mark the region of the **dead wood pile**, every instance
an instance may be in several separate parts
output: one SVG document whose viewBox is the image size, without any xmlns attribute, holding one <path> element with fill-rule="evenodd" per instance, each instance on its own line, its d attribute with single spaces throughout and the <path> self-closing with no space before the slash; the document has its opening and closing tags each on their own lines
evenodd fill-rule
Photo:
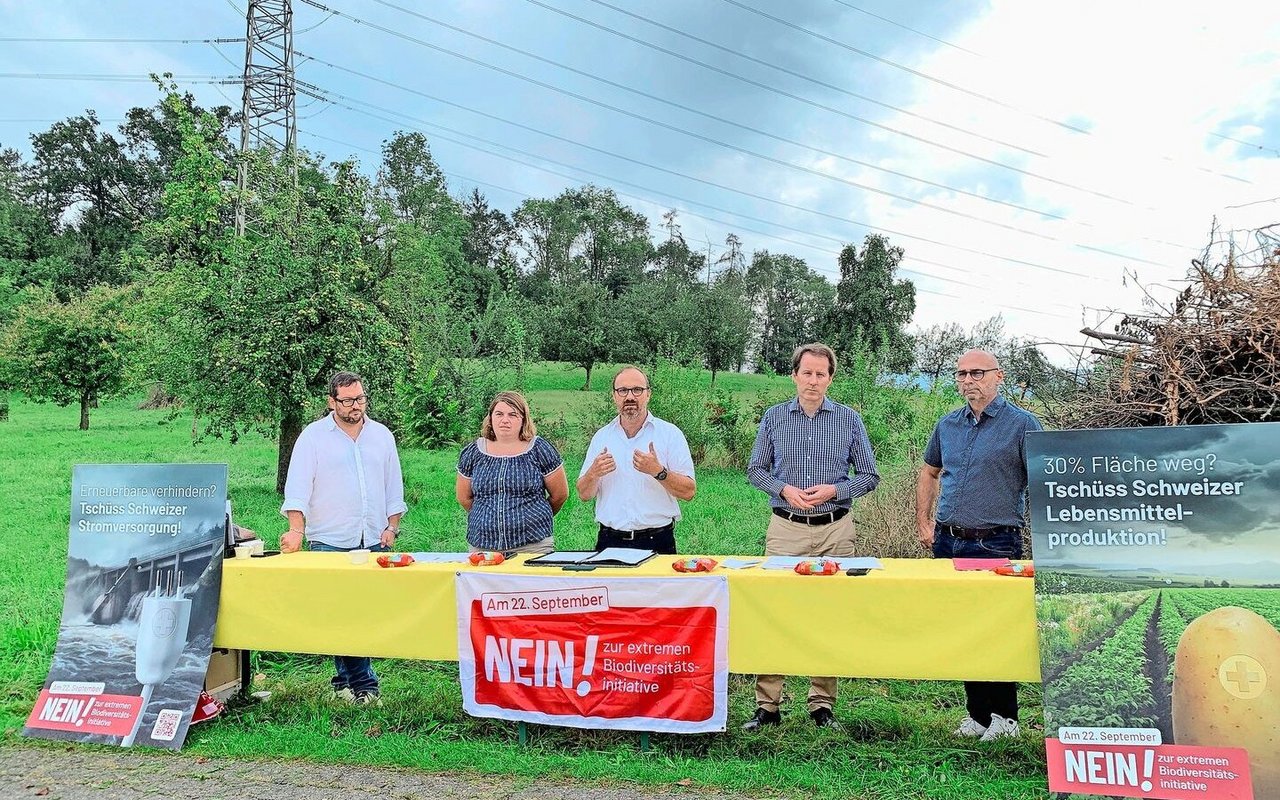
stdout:
<svg viewBox="0 0 1280 800">
<path fill-rule="evenodd" d="M 1091 352 L 1102 357 L 1079 396 L 1058 422 L 1065 427 L 1098 428 L 1280 421 L 1280 261 L 1274 258 L 1261 265 L 1243 268 L 1230 263 L 1211 268 L 1195 261 L 1188 286 L 1169 307 L 1155 307 L 1148 313 L 1124 315 L 1112 334 L 1086 328 L 1082 332 L 1102 343 Z"/>
</svg>

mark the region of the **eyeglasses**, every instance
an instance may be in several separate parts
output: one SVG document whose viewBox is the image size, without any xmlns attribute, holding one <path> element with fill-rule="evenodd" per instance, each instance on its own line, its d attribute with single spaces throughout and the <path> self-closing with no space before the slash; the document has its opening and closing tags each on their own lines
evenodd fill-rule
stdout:
<svg viewBox="0 0 1280 800">
<path fill-rule="evenodd" d="M 333 398 L 333 401 L 344 408 L 351 408 L 357 404 L 363 406 L 368 404 L 369 399 L 367 395 L 362 394 L 362 395 L 352 398 Z"/>
<path fill-rule="evenodd" d="M 649 387 L 615 387 L 613 390 L 615 394 L 621 397 L 640 397 L 644 392 L 648 391 Z"/>
<path fill-rule="evenodd" d="M 998 371 L 1000 368 L 990 368 L 986 369 L 957 370 L 954 374 L 956 382 L 962 381 L 967 378 L 971 378 L 976 381 L 982 380 L 986 374 Z"/>
</svg>

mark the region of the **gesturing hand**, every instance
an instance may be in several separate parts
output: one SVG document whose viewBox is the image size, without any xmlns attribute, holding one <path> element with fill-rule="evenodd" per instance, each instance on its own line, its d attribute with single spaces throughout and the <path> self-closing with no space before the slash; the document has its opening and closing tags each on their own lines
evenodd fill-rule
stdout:
<svg viewBox="0 0 1280 800">
<path fill-rule="evenodd" d="M 638 471 L 655 477 L 662 469 L 652 441 L 648 446 L 648 451 L 633 450 L 633 466 Z"/>
<path fill-rule="evenodd" d="M 598 479 L 616 470 L 616 464 L 612 456 L 605 447 L 593 461 L 588 471 L 593 479 Z"/>
</svg>

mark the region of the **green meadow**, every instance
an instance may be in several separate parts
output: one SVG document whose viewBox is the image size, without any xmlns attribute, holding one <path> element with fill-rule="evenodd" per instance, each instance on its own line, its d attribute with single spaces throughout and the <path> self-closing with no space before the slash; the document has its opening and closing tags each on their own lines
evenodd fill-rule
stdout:
<svg viewBox="0 0 1280 800">
<path fill-rule="evenodd" d="M 295 759 L 527 777 L 583 780 L 596 784 L 711 787 L 753 795 L 847 798 L 1045 798 L 1039 685 L 1022 686 L 1024 733 L 1020 739 L 981 745 L 949 735 L 965 712 L 960 683 L 844 679 L 835 711 L 844 729 L 819 732 L 804 713 L 805 679 L 792 678 L 782 726 L 749 736 L 737 728 L 754 710 L 751 675 L 731 677 L 729 732 L 696 736 L 654 735 L 645 751 L 638 735 L 531 726 L 527 744 L 518 743 L 516 725 L 468 717 L 462 712 L 454 662 L 378 661 L 384 696 L 383 708 L 340 707 L 329 702 L 330 661 L 322 657 L 255 652 L 253 689 L 273 692 L 269 702 L 235 701 L 222 719 L 192 729 L 184 751 L 213 758 Z M 0 741 L 6 746 L 61 746 L 23 740 L 18 734 L 45 676 L 56 642 L 66 564 L 71 468 L 75 463 L 224 462 L 230 465 L 230 493 L 237 519 L 273 545 L 284 528 L 274 487 L 276 444 L 259 436 L 193 443 L 190 416 L 138 409 L 140 397 L 105 402 L 92 413 L 90 431 L 77 431 L 78 409 L 36 404 L 14 397 L 9 421 L 0 423 L 4 457 L 0 465 L 0 553 Z M 767 517 L 765 500 L 739 470 L 711 467 L 698 472 L 698 491 L 677 531 L 683 549 L 692 552 L 761 553 Z M 402 550 L 464 550 L 465 517 L 452 496 L 457 447 L 438 452 L 401 448 L 409 510 L 402 523 Z M 563 453 L 572 483 L 581 463 L 587 421 L 596 418 L 612 369 L 597 367 L 591 393 L 580 391 L 584 373 L 560 365 L 538 364 L 526 378 L 535 415 L 562 415 L 573 432 Z M 591 508 L 572 497 L 556 521 L 558 545 L 571 549 L 590 547 L 595 531 Z M 785 378 L 727 374 L 716 382 L 748 402 L 763 394 L 785 397 L 792 384 Z M 881 494 L 901 507 L 909 497 L 914 465 L 882 463 Z M 891 537 L 911 537 L 911 530 L 888 525 L 859 545 L 865 555 L 900 555 Z M 885 508 L 879 510 L 886 520 L 902 516 L 905 508 Z"/>
</svg>

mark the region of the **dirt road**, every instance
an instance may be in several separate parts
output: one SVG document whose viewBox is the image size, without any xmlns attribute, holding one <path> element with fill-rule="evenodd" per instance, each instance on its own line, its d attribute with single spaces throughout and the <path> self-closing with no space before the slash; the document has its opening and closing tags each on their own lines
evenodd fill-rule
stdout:
<svg viewBox="0 0 1280 800">
<path fill-rule="evenodd" d="M 133 800 L 165 798 L 208 798 L 212 800 L 397 800 L 412 798 L 438 798 L 449 800 L 739 800 L 737 796 L 705 792 L 695 788 L 674 787 L 667 791 L 623 786 L 601 787 L 584 783 L 549 783 L 523 778 L 421 773 L 408 770 L 284 761 L 237 761 L 144 751 L 114 751 L 54 745 L 0 747 L 0 799 L 41 798 L 48 800 Z"/>
</svg>

